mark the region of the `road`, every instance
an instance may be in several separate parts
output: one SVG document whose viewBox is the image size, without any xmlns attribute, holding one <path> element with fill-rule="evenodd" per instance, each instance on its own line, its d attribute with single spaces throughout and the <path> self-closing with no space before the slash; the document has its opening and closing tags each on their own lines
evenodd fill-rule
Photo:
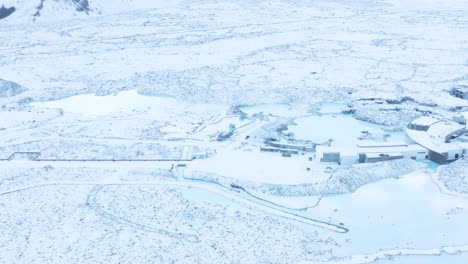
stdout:
<svg viewBox="0 0 468 264">
<path fill-rule="evenodd" d="M 215 183 L 187 179 L 181 176 L 184 172 L 184 168 L 178 168 L 174 170 L 177 180 L 171 181 L 156 179 L 149 181 L 138 181 L 129 179 L 124 181 L 115 179 L 107 179 L 96 181 L 85 181 L 81 180 L 73 181 L 47 181 L 30 185 L 18 187 L 0 192 L 0 196 L 2 196 L 25 190 L 47 186 L 63 186 L 68 185 L 77 186 L 82 185 L 95 186 L 118 185 L 157 186 L 168 186 L 196 188 L 218 194 L 231 201 L 240 204 L 246 208 L 272 215 L 285 219 L 290 220 L 340 233 L 345 233 L 349 231 L 347 228 L 334 224 L 310 218 L 304 215 L 296 213 L 292 210 L 268 203 L 246 193 L 234 188 L 228 188 Z M 48 165 L 52 165 L 56 167 L 75 168 L 85 167 L 90 168 L 119 168 L 128 169 L 129 161 L 50 161 L 45 162 L 37 161 L 0 161 L 0 166 L 4 166 L 20 168 L 43 167 Z M 132 161 L 132 167 L 139 168 L 163 168 L 170 169 L 174 162 L 170 161 L 151 162 L 139 161 Z"/>
</svg>

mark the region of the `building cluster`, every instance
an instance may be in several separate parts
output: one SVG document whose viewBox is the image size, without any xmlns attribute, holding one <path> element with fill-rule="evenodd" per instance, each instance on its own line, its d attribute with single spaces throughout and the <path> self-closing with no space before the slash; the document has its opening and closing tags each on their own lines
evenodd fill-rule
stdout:
<svg viewBox="0 0 468 264">
<path fill-rule="evenodd" d="M 417 144 L 407 144 L 403 143 L 399 144 L 377 144 L 359 145 L 353 148 L 344 148 L 328 146 L 317 146 L 316 154 L 316 158 L 322 162 L 336 162 L 342 165 L 351 165 L 357 163 L 368 163 L 398 159 L 407 158 L 418 160 L 425 160 L 428 156 L 428 150 Z"/>
<path fill-rule="evenodd" d="M 315 159 L 321 162 L 334 162 L 343 165 L 349 165 L 359 163 L 369 163 L 399 159 L 428 160 L 441 164 L 451 162 L 463 157 L 468 157 L 468 111 L 453 117 L 451 120 L 444 118 L 433 116 L 423 116 L 412 121 L 407 127 L 405 131 L 407 138 L 405 142 L 380 142 L 362 141 L 359 145 L 352 147 L 342 147 L 327 145 L 317 145 L 313 143 L 307 144 L 293 144 L 285 143 L 275 140 L 266 140 L 266 146 L 260 148 L 261 151 L 268 152 L 276 152 L 280 153 L 284 156 L 290 157 L 291 155 L 309 152 L 315 153 Z"/>
<path fill-rule="evenodd" d="M 356 163 L 365 163 L 407 158 L 415 160 L 422 160 L 427 159 L 440 164 L 444 164 L 468 155 L 468 142 L 467 116 L 457 116 L 450 120 L 440 118 L 425 116 L 417 119 L 407 125 L 406 134 L 410 143 L 393 143 L 387 144 L 383 143 L 363 144 L 357 146 L 353 148 L 344 148 L 329 146 L 316 146 L 316 158 L 323 162 L 336 162 L 343 165 L 348 165 Z"/>
</svg>

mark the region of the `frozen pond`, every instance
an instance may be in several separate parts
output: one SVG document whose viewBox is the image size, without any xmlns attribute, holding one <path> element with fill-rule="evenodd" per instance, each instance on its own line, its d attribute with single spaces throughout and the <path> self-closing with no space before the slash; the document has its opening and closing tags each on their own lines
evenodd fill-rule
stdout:
<svg viewBox="0 0 468 264">
<path fill-rule="evenodd" d="M 331 144 L 333 146 L 346 147 L 353 147 L 359 144 L 360 139 L 358 138 L 380 141 L 386 140 L 392 142 L 406 142 L 406 137 L 403 132 L 398 132 L 386 131 L 383 126 L 381 126 L 358 120 L 347 114 L 329 114 L 325 115 L 314 115 L 295 119 L 296 125 L 290 126 L 286 132 L 290 132 L 294 133 L 295 138 L 307 140 L 311 140 L 316 143 L 323 143 L 331 139 L 333 140 Z"/>
<path fill-rule="evenodd" d="M 58 100 L 34 102 L 30 104 L 37 107 L 54 108 L 61 108 L 64 112 L 95 116 L 124 114 L 141 113 L 146 113 L 158 117 L 166 117 L 178 114 L 183 115 L 187 112 L 218 112 L 226 108 L 218 105 L 204 104 L 192 104 L 169 97 L 161 96 L 152 96 L 139 94 L 135 89 L 128 91 L 124 91 L 114 95 L 100 96 L 93 94 L 86 94 L 78 95 Z"/>
<path fill-rule="evenodd" d="M 403 132 L 387 131 L 385 126 L 378 125 L 358 120 L 349 114 L 344 114 L 341 112 L 348 109 L 347 104 L 333 103 L 322 103 L 320 107 L 308 106 L 304 105 L 300 106 L 291 106 L 284 104 L 270 104 L 242 107 L 241 110 L 251 116 L 257 113 L 261 113 L 269 115 L 290 118 L 294 118 L 295 125 L 290 125 L 285 133 L 293 133 L 296 139 L 309 140 L 319 144 L 328 142 L 329 138 L 333 140 L 331 145 L 342 147 L 353 147 L 359 144 L 360 140 L 385 141 L 403 143 L 408 141 Z"/>
<path fill-rule="evenodd" d="M 321 114 L 339 114 L 343 111 L 348 109 L 348 107 L 346 104 L 338 103 L 322 103 L 320 108 L 318 112 Z"/>
<path fill-rule="evenodd" d="M 398 179 L 389 179 L 379 182 L 363 186 L 351 194 L 333 196 L 322 199 L 319 206 L 310 211 L 311 215 L 319 217 L 328 216 L 331 222 L 343 222 L 350 231 L 348 234 L 350 239 L 349 246 L 342 248 L 344 254 L 360 252 L 364 254 L 397 248 L 402 249 L 438 249 L 444 246 L 459 246 L 468 244 L 468 200 L 463 198 L 441 193 L 429 175 L 421 172 L 417 172 Z"/>
<path fill-rule="evenodd" d="M 86 94 L 78 95 L 58 100 L 51 101 L 37 102 L 32 103 L 34 106 L 50 108 L 59 108 L 66 112 L 83 114 L 88 115 L 105 115 L 119 113 L 123 112 L 128 113 L 138 111 L 146 111 L 150 110 L 154 107 L 165 108 L 177 103 L 176 99 L 161 97 L 151 97 L 138 94 L 135 90 L 127 91 L 121 92 L 115 95 L 99 96 L 92 94 Z"/>
<path fill-rule="evenodd" d="M 296 125 L 290 126 L 287 131 L 293 133 L 297 139 L 311 140 L 316 143 L 324 143 L 331 139 L 331 146 L 348 147 L 353 147 L 359 144 L 360 140 L 370 140 L 396 142 L 406 142 L 406 136 L 401 132 L 386 131 L 384 126 L 374 124 L 358 120 L 349 114 L 342 114 L 342 111 L 348 109 L 346 104 L 330 103 L 323 103 L 319 111 L 320 115 L 312 115 L 305 117 L 301 117 L 294 120 Z"/>
<path fill-rule="evenodd" d="M 295 106 L 284 104 L 262 104 L 250 106 L 241 107 L 240 109 L 245 113 L 251 116 L 252 114 L 262 113 L 268 115 L 283 117 L 297 117 L 309 115 L 312 113 L 327 114 L 340 114 L 343 110 L 347 110 L 348 108 L 346 104 L 338 103 L 323 103 L 319 105 L 293 105 Z"/>
<path fill-rule="evenodd" d="M 294 117 L 307 115 L 311 110 L 310 106 L 304 106 L 306 105 L 298 106 L 292 106 L 285 104 L 261 104 L 257 105 L 241 107 L 240 110 L 250 116 L 261 113 L 267 115 L 282 117 Z"/>
</svg>

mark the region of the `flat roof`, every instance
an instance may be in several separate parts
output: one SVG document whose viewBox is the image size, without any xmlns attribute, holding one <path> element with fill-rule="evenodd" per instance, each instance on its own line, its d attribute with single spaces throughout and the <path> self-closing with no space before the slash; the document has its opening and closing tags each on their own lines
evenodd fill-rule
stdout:
<svg viewBox="0 0 468 264">
<path fill-rule="evenodd" d="M 366 154 L 366 157 L 374 158 L 385 157 L 385 156 L 392 157 L 396 157 L 403 156 L 403 153 L 399 152 L 393 152 L 389 153 L 372 153 Z"/>
<path fill-rule="evenodd" d="M 308 148 L 313 148 L 313 147 L 312 143 L 311 145 L 305 145 L 291 144 L 287 143 L 273 142 L 268 142 L 267 144 L 271 145 L 274 146 L 272 145 L 283 146 L 291 147 Z"/>
<path fill-rule="evenodd" d="M 459 131 L 463 131 L 466 127 L 466 126 L 451 120 L 445 119 L 434 123 L 430 125 L 427 131 L 414 130 L 407 128 L 406 133 L 412 140 L 430 150 L 440 153 L 451 151 L 458 150 L 468 149 L 468 142 L 452 142 L 446 143 L 445 141 L 447 136 L 448 136 Z M 431 122 L 436 118 L 426 116 L 426 117 L 419 118 L 411 123 L 417 123 L 421 120 L 427 124 Z M 466 112 L 462 112 L 461 115 L 466 116 Z"/>
<path fill-rule="evenodd" d="M 465 129 L 465 126 L 453 121 L 450 121 L 446 120 L 448 121 L 443 121 L 436 123 L 431 126 L 430 127 L 427 132 L 431 135 L 443 137 L 445 138 L 448 135 L 461 129 Z"/>
<path fill-rule="evenodd" d="M 414 151 L 426 151 L 426 149 L 420 145 L 416 144 L 409 144 L 411 145 L 403 146 L 388 147 L 372 148 L 358 148 L 357 151 L 361 153 L 393 153 L 397 152 Z"/>
<path fill-rule="evenodd" d="M 436 123 L 441 121 L 442 120 L 433 117 L 427 116 L 423 116 L 421 117 L 416 119 L 411 122 L 411 124 L 417 125 L 430 126 Z"/>
<path fill-rule="evenodd" d="M 346 156 L 353 155 L 357 155 L 360 153 L 370 154 L 372 153 L 379 154 L 388 153 L 386 154 L 393 153 L 403 153 L 407 151 L 414 151 L 418 152 L 427 151 L 427 149 L 420 145 L 416 144 L 409 144 L 411 145 L 399 146 L 376 147 L 368 148 L 364 148 L 356 147 L 350 148 L 321 146 L 317 146 L 317 153 L 332 152 L 338 152 L 342 155 Z"/>
<path fill-rule="evenodd" d="M 359 154 L 354 150 L 357 148 L 347 148 L 343 147 L 329 146 L 317 145 L 316 148 L 316 153 L 321 153 L 328 152 L 326 153 L 335 152 L 339 152 L 341 156 L 342 155 L 355 155 Z"/>
<path fill-rule="evenodd" d="M 406 129 L 407 135 L 416 142 L 426 148 L 439 153 L 448 152 L 448 151 L 464 149 L 468 149 L 468 142 L 455 142 L 445 143 L 445 137 L 437 137 L 428 133 L 429 132 Z"/>
<path fill-rule="evenodd" d="M 366 141 L 360 141 L 357 145 L 357 147 L 363 148 L 367 148 L 386 147 L 391 147 L 401 146 L 405 146 L 409 145 L 405 142 L 384 142 Z"/>
</svg>

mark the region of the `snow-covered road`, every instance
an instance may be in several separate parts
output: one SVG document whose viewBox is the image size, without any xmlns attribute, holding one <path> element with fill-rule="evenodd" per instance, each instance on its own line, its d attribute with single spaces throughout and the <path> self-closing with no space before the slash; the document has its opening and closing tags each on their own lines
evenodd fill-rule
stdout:
<svg viewBox="0 0 468 264">
<path fill-rule="evenodd" d="M 85 185 L 89 186 L 96 185 L 131 185 L 142 186 L 146 185 L 163 186 L 181 186 L 193 188 L 198 188 L 218 194 L 232 201 L 240 204 L 252 210 L 257 210 L 280 217 L 291 220 L 297 221 L 301 223 L 342 233 L 348 232 L 348 228 L 318 220 L 312 219 L 302 215 L 293 213 L 291 211 L 281 207 L 266 203 L 252 196 L 247 199 L 239 194 L 235 189 L 229 189 L 223 186 L 197 180 L 184 179 L 180 181 L 169 182 L 165 181 L 161 182 L 156 179 L 153 181 L 135 181 L 129 180 L 123 181 L 113 180 L 91 181 L 80 181 L 48 182 L 38 183 L 9 190 L 1 191 L 0 196 L 35 188 L 40 188 L 46 186 L 57 186 L 68 185 L 74 186 Z M 80 167 L 84 165 L 80 162 L 60 162 L 57 164 L 68 167 Z M 129 166 L 124 162 L 112 162 L 109 167 Z M 87 162 L 86 165 L 102 167 L 102 162 Z M 136 162 L 148 166 L 152 164 L 144 164 L 148 162 Z M 43 166 L 48 163 L 42 163 L 41 166 Z M 166 162 L 168 166 L 171 162 Z"/>
</svg>

